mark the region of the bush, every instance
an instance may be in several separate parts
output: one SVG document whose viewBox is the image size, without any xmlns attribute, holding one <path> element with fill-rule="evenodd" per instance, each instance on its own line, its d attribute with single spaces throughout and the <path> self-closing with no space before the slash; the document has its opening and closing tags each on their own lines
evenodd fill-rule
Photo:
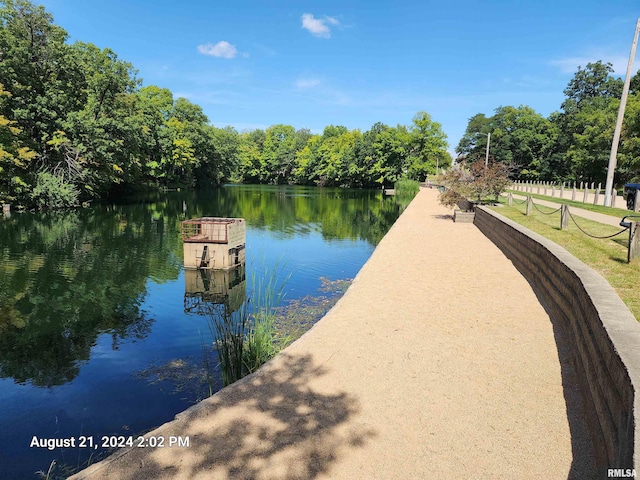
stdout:
<svg viewBox="0 0 640 480">
<path fill-rule="evenodd" d="M 456 165 L 437 177 L 436 181 L 445 187 L 440 193 L 438 199 L 441 204 L 448 207 L 453 208 L 466 201 L 472 194 L 471 183 L 475 180 L 472 174 L 461 165 Z"/>
<path fill-rule="evenodd" d="M 463 164 L 453 167 L 438 177 L 437 181 L 446 187 L 439 197 L 439 201 L 443 206 L 454 207 L 466 203 L 470 199 L 474 199 L 479 205 L 485 198 L 494 197 L 496 202 L 500 194 L 505 191 L 510 182 L 508 175 L 508 167 L 504 164 L 499 162 L 486 166 L 481 162 L 474 162 L 468 170 Z"/>
<path fill-rule="evenodd" d="M 35 186 L 30 194 L 30 199 L 39 209 L 56 208 L 60 208 L 78 205 L 79 192 L 74 185 L 64 181 L 63 177 L 57 176 L 47 172 L 41 172 L 37 174 Z"/>
</svg>

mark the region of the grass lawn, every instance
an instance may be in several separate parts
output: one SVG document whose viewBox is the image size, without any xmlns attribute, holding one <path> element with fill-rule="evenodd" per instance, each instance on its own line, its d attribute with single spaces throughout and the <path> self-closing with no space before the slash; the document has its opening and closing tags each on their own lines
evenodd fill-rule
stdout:
<svg viewBox="0 0 640 480">
<path fill-rule="evenodd" d="M 601 274 L 615 290 L 637 319 L 640 318 L 640 261 L 635 261 L 628 265 L 627 260 L 628 231 L 610 239 L 597 239 L 591 238 L 581 232 L 573 221 L 569 218 L 569 228 L 565 230 L 560 230 L 560 212 L 549 215 L 542 214 L 534 208 L 530 216 L 525 215 L 525 204 L 519 205 L 515 204 L 511 207 L 506 205 L 506 199 L 502 197 L 500 205 L 492 208 L 498 213 L 555 242 L 564 248 L 577 258 Z M 580 227 L 588 233 L 595 236 L 604 236 L 613 234 L 621 230 L 621 227 L 615 227 L 574 216 L 575 220 Z M 547 214 L 555 209 L 538 205 L 539 209 Z M 577 205 L 582 208 L 582 204 Z"/>
<path fill-rule="evenodd" d="M 594 205 L 590 203 L 586 203 L 564 199 L 532 193 L 523 192 L 514 190 L 507 190 L 507 192 L 524 196 L 530 195 L 532 198 L 545 200 L 560 204 L 565 204 L 586 210 L 618 217 L 621 217 L 634 213 L 626 209 L 624 205 L 618 205 L 619 208 L 606 207 L 601 205 Z"/>
</svg>

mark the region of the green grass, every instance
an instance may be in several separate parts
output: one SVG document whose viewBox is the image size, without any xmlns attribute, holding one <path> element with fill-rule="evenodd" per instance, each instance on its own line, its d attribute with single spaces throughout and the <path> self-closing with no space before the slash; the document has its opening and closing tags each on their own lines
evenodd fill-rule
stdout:
<svg viewBox="0 0 640 480">
<path fill-rule="evenodd" d="M 565 230 L 560 230 L 560 213 L 545 215 L 539 212 L 534 208 L 530 216 L 525 215 L 525 205 L 514 205 L 510 207 L 506 205 L 506 199 L 502 198 L 500 202 L 502 206 L 492 207 L 495 211 L 508 218 L 553 241 L 564 248 L 577 258 L 601 274 L 611 285 L 636 318 L 640 318 L 640 262 L 627 263 L 628 232 L 623 233 L 611 239 L 598 239 L 590 238 L 579 230 L 571 219 L 569 219 L 569 228 Z M 594 236 L 601 236 L 610 235 L 622 229 L 574 216 L 575 220 L 582 229 Z M 544 212 L 551 212 L 555 209 L 538 205 L 539 209 Z"/>
<path fill-rule="evenodd" d="M 524 196 L 530 195 L 532 198 L 545 200 L 560 204 L 565 204 L 586 210 L 609 215 L 613 216 L 620 217 L 634 213 L 624 208 L 617 208 L 607 207 L 600 205 L 594 205 L 591 203 L 586 203 L 564 199 L 533 193 L 528 193 L 511 189 L 506 191 L 509 192 Z M 581 198 L 577 193 L 576 198 Z"/>
<path fill-rule="evenodd" d="M 404 178 L 398 180 L 394 185 L 395 195 L 402 198 L 413 199 L 419 191 L 419 181 Z"/>
</svg>

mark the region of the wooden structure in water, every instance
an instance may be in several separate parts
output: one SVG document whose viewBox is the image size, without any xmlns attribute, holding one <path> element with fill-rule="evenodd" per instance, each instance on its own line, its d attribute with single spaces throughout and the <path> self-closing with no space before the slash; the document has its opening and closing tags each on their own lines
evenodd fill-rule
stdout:
<svg viewBox="0 0 640 480">
<path fill-rule="evenodd" d="M 183 221 L 181 225 L 181 233 L 183 242 L 184 260 L 184 268 L 207 269 L 230 269 L 245 263 L 246 255 L 245 249 L 246 239 L 246 228 L 244 219 L 235 218 L 202 217 Z"/>
<path fill-rule="evenodd" d="M 228 313 L 238 310 L 246 300 L 246 272 L 244 264 L 236 268 L 224 270 L 210 269 L 184 269 L 185 287 L 184 308 L 185 312 L 206 313 L 219 306 L 226 308 Z"/>
</svg>

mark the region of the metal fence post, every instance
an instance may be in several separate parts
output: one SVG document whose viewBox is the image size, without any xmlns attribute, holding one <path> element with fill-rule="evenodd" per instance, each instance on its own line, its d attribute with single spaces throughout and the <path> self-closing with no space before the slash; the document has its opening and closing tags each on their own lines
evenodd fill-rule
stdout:
<svg viewBox="0 0 640 480">
<path fill-rule="evenodd" d="M 640 255 L 640 246 L 639 242 L 640 236 L 638 230 L 638 222 L 630 221 L 629 234 L 628 260 L 629 263 Z"/>
<path fill-rule="evenodd" d="M 569 211 L 569 207 L 566 203 L 561 206 L 561 230 L 567 229 L 568 227 Z"/>
</svg>

